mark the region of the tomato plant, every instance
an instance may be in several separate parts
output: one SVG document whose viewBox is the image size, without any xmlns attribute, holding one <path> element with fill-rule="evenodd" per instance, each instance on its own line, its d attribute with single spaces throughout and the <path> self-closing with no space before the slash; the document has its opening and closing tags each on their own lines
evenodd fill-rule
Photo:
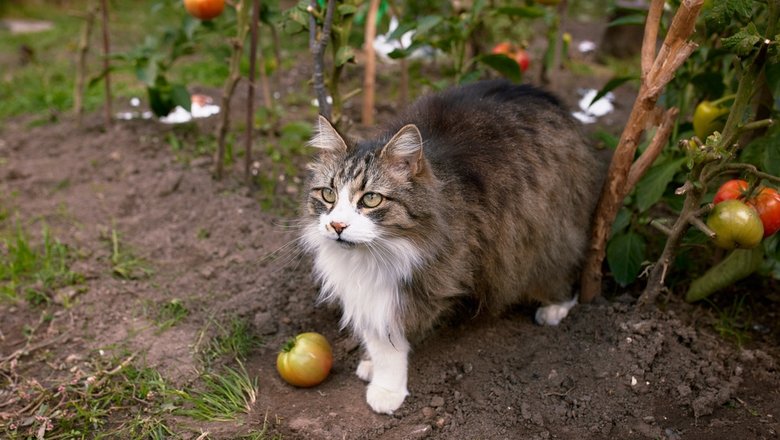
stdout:
<svg viewBox="0 0 780 440">
<path fill-rule="evenodd" d="M 717 246 L 725 249 L 746 248 L 753 248 L 761 242 L 764 232 L 761 220 L 755 209 L 738 200 L 726 200 L 716 205 L 707 220 L 707 226 L 717 235 L 712 239 Z"/>
<path fill-rule="evenodd" d="M 224 9 L 224 0 L 184 0 L 184 5 L 189 14 L 196 18 L 203 20 L 210 20 L 220 15 Z"/>
<path fill-rule="evenodd" d="M 322 382 L 328 375 L 332 366 L 333 358 L 331 346 L 325 337 L 318 333 L 312 332 L 306 332 L 298 335 L 286 343 L 277 357 L 277 370 L 283 379 L 292 385 L 300 387 L 312 387 Z"/>
</svg>

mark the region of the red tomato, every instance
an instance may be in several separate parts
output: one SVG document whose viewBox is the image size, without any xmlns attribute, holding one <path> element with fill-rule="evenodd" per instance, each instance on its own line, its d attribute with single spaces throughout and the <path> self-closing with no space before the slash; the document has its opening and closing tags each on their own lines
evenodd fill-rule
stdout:
<svg viewBox="0 0 780 440">
<path fill-rule="evenodd" d="M 752 248 L 759 245 L 763 237 L 763 225 L 755 209 L 738 200 L 727 200 L 716 205 L 707 219 L 707 226 L 714 231 L 717 235 L 712 239 L 717 246 L 725 249 L 746 248 Z"/>
<path fill-rule="evenodd" d="M 529 68 L 530 62 L 530 57 L 526 51 L 522 49 L 518 49 L 514 55 L 514 59 L 519 65 L 522 72 L 524 72 Z"/>
<path fill-rule="evenodd" d="M 319 333 L 307 332 L 298 335 L 283 346 L 277 358 L 277 370 L 283 379 L 292 385 L 300 387 L 311 387 L 320 383 L 328 376 L 333 362 L 332 349 L 326 338 Z"/>
<path fill-rule="evenodd" d="M 780 230 L 780 193 L 772 188 L 762 188 L 754 198 L 747 202 L 756 209 L 760 217 L 764 227 L 764 237 L 767 237 Z"/>
<path fill-rule="evenodd" d="M 189 14 L 196 18 L 203 20 L 209 20 L 218 16 L 223 12 L 225 0 L 184 0 L 184 5 Z"/>
<path fill-rule="evenodd" d="M 714 205 L 726 200 L 737 199 L 741 199 L 748 188 L 748 184 L 746 181 L 738 179 L 734 179 L 726 182 L 719 188 L 713 200 Z"/>
<path fill-rule="evenodd" d="M 496 44 L 493 48 L 491 52 L 494 54 L 504 54 L 508 56 L 510 56 L 513 51 L 513 47 L 511 43 L 507 42 L 503 42 Z"/>
<path fill-rule="evenodd" d="M 716 205 L 726 200 L 739 200 L 744 201 L 755 209 L 758 213 L 764 228 L 764 237 L 767 237 L 780 230 L 780 194 L 775 190 L 771 188 L 760 188 L 757 194 L 749 200 L 745 200 L 745 195 L 749 185 L 745 180 L 734 179 L 728 181 L 721 186 L 714 197 L 713 202 Z"/>
</svg>

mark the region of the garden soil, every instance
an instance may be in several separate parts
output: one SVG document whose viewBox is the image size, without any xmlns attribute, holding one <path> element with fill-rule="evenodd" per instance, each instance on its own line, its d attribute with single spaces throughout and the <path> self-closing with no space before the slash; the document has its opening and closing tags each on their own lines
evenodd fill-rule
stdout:
<svg viewBox="0 0 780 440">
<path fill-rule="evenodd" d="M 264 426 L 288 439 L 776 439 L 780 430 L 780 389 L 777 306 L 761 313 L 759 326 L 745 330 L 752 337 L 740 347 L 713 331 L 713 309 L 687 305 L 672 295 L 660 307 L 638 312 L 633 294 L 614 289 L 591 304 L 578 305 L 559 327 L 541 327 L 533 324 L 533 305 L 521 305 L 500 316 L 468 315 L 447 323 L 415 347 L 410 360 L 409 397 L 393 416 L 373 414 L 364 400 L 365 384 L 353 374 L 361 354 L 359 344 L 339 326 L 339 310 L 315 303 L 318 287 L 310 277 L 311 261 L 296 248 L 296 223 L 292 214 L 261 209 L 257 196 L 247 195 L 238 164 L 221 183 L 211 179 L 209 156 L 183 157 L 171 148 L 172 135 L 186 146 L 199 133 L 211 133 L 214 120 L 183 129 L 143 120 L 117 122 L 105 130 L 98 114 L 88 116 L 81 128 L 70 118 L 40 125 L 23 118 L 5 122 L 0 130 L 0 203 L 39 240 L 43 225 L 78 254 L 72 269 L 85 276 L 81 285 L 54 292 L 49 318 L 41 321 L 43 308 L 25 303 L 0 303 L 0 355 L 5 356 L 25 345 L 25 331 L 35 327 L 33 346 L 37 348 L 19 358 L 15 373 L 50 387 L 83 367 L 90 357 L 135 353 L 133 364 L 155 368 L 173 387 L 196 383 L 202 364 L 197 354 L 217 324 L 238 318 L 250 323 L 251 332 L 263 340 L 246 357 L 244 367 L 258 382 L 258 396 L 250 412 L 233 422 L 205 423 L 177 417 L 175 427 L 182 438 L 234 439 Z M 286 340 L 301 331 L 320 331 L 334 344 L 334 369 L 325 382 L 311 389 L 297 389 L 281 381 L 275 370 L 276 353 Z M 131 281 L 111 275 L 111 238 L 114 233 L 125 252 L 143 260 L 153 273 Z M 190 312 L 173 326 L 162 328 L 154 322 L 157 310 L 176 299 Z M 277 198 L 299 199 L 300 180 L 281 181 Z M 13 405 L 0 407 L 0 413 L 13 411 Z"/>
</svg>

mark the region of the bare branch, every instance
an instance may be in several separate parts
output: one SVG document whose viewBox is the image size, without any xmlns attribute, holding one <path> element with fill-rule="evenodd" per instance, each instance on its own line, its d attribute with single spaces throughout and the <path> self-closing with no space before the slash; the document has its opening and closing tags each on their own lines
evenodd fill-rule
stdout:
<svg viewBox="0 0 780 440">
<path fill-rule="evenodd" d="M 627 188 L 633 188 L 652 165 L 663 149 L 666 145 L 673 128 L 675 120 L 680 110 L 673 107 L 665 112 L 660 126 L 656 132 L 649 146 L 637 160 L 632 165 L 629 172 L 626 185 Z"/>
<path fill-rule="evenodd" d="M 663 12 L 664 0 L 653 0 L 650 6 L 645 26 L 644 35 L 641 52 L 641 80 L 644 82 L 653 64 L 655 57 L 657 37 L 660 20 Z"/>
</svg>

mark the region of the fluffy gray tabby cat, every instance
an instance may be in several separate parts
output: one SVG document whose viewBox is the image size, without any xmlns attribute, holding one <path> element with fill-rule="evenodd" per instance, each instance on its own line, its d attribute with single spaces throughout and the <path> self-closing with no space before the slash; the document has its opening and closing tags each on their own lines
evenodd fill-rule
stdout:
<svg viewBox="0 0 780 440">
<path fill-rule="evenodd" d="M 390 413 L 399 408 L 407 395 L 408 342 L 427 331 L 464 299 L 474 300 L 480 307 L 496 312 L 522 300 L 542 303 L 535 316 L 538 323 L 557 326 L 576 302 L 571 292 L 588 240 L 591 216 L 601 184 L 603 166 L 580 133 L 577 124 L 553 96 L 527 85 L 516 86 L 503 81 L 487 81 L 461 87 L 420 99 L 373 140 L 356 141 L 341 136 L 323 116 L 310 144 L 320 150 L 317 160 L 309 166 L 308 192 L 304 207 L 303 245 L 314 257 L 314 273 L 322 284 L 321 299 L 339 303 L 343 310 L 342 324 L 360 337 L 368 355 L 357 367 L 357 376 L 368 382 L 367 403 L 377 412 Z"/>
</svg>

